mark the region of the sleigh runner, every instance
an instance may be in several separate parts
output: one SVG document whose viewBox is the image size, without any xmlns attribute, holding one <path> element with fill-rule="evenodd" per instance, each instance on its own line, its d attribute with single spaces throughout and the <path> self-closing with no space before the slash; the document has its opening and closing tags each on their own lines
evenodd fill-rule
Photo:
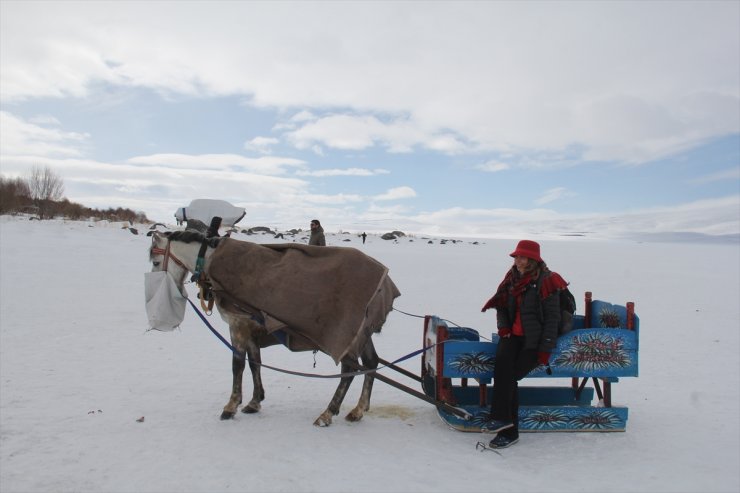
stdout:
<svg viewBox="0 0 740 493">
<path fill-rule="evenodd" d="M 620 377 L 638 377 L 639 318 L 634 312 L 634 304 L 629 302 L 622 306 L 591 299 L 591 292 L 586 292 L 585 315 L 575 315 L 572 331 L 560 337 L 551 356 L 549 368 L 539 366 L 520 382 L 519 391 L 519 431 L 625 431 L 628 417 L 628 407 L 612 405 L 612 385 L 618 382 Z M 422 360 L 422 387 L 427 396 L 468 412 L 471 417 L 467 419 L 438 407 L 439 416 L 453 428 L 461 431 L 480 432 L 482 424 L 488 421 L 493 394 L 492 383 L 498 336 L 494 333 L 490 342 L 482 341 L 478 332 L 472 328 L 450 327 L 439 317 L 427 315 L 424 324 L 424 352 Z M 570 378 L 570 386 L 528 386 L 533 378 Z"/>
</svg>

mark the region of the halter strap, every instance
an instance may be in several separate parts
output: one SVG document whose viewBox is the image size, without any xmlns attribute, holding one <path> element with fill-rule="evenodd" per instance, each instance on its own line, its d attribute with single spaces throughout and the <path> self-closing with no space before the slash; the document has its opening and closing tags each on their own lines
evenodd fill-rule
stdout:
<svg viewBox="0 0 740 493">
<path fill-rule="evenodd" d="M 153 247 L 150 251 L 154 254 L 159 254 L 164 256 L 163 266 L 162 270 L 167 272 L 168 262 L 170 258 L 178 265 L 183 268 L 184 272 L 181 281 L 181 285 L 184 280 L 189 270 L 187 266 L 179 259 L 175 255 L 171 253 L 170 242 L 168 238 L 167 243 L 167 247 L 163 249 L 157 247 Z"/>
<path fill-rule="evenodd" d="M 171 258 L 176 264 L 187 270 L 187 266 L 173 254 L 171 253 L 169 241 L 166 249 L 162 249 L 154 246 L 151 250 L 152 254 L 157 254 L 164 255 L 164 261 L 163 270 L 167 269 L 168 260 Z"/>
</svg>

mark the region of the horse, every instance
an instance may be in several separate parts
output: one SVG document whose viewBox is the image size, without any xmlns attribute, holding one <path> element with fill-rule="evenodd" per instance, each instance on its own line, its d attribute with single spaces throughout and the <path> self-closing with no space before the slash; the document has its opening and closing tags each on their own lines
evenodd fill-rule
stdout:
<svg viewBox="0 0 740 493">
<path fill-rule="evenodd" d="M 253 391 L 251 400 L 241 409 L 241 413 L 250 414 L 259 412 L 265 395 L 261 377 L 261 348 L 282 343 L 275 335 L 270 334 L 252 307 L 246 308 L 234 302 L 232 298 L 214 290 L 212 294 L 215 306 L 223 321 L 228 325 L 233 348 L 232 363 L 233 382 L 229 399 L 224 407 L 220 419 L 225 420 L 233 419 L 242 401 L 242 378 L 245 367 L 244 353 L 252 375 Z M 204 272 L 208 270 L 211 257 L 224 237 L 208 237 L 198 232 L 186 230 L 165 233 L 153 232 L 149 256 L 152 266 L 152 272 L 166 270 L 176 282 L 181 292 L 185 295 L 184 283 L 187 276 L 196 272 L 199 253 L 203 246 Z M 379 358 L 369 335 L 361 346 L 358 357 L 347 354 L 341 360 L 341 378 L 334 394 L 326 409 L 317 417 L 313 424 L 320 427 L 331 426 L 333 416 L 339 414 L 341 404 L 359 368 L 365 368 L 362 392 L 356 406 L 344 418 L 351 422 L 358 422 L 369 408 L 374 378 L 374 370 L 378 368 Z M 315 345 L 308 344 L 300 350 L 326 351 Z M 306 247 L 323 249 L 329 247 Z M 380 332 L 378 327 L 373 333 Z"/>
</svg>

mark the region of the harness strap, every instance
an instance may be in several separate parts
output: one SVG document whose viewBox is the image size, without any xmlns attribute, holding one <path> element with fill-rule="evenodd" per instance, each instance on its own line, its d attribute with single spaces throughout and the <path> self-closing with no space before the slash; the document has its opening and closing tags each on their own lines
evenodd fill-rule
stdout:
<svg viewBox="0 0 740 493">
<path fill-rule="evenodd" d="M 200 299 L 201 307 L 209 317 L 212 313 L 214 303 L 214 299 L 212 295 L 209 296 L 210 288 L 206 288 L 206 282 L 202 282 L 198 284 L 200 291 Z M 207 305 L 206 302 L 206 298 L 208 298 Z"/>
<path fill-rule="evenodd" d="M 205 260 L 204 256 L 208 246 L 205 238 L 200 247 L 195 266 L 193 274 L 191 281 L 195 282 L 199 281 L 204 268 Z"/>
<path fill-rule="evenodd" d="M 308 373 L 293 371 L 275 367 L 262 363 L 252 362 L 245 354 L 240 352 L 231 344 L 214 328 L 191 300 L 187 298 L 189 303 L 201 319 L 216 337 L 225 345 L 229 348 L 236 357 L 247 360 L 251 364 L 256 364 L 262 367 L 283 373 L 299 376 L 314 378 L 342 378 L 358 376 L 376 372 L 384 368 L 392 366 L 403 361 L 419 354 L 429 349 L 434 346 L 425 347 L 403 356 L 387 365 L 383 365 L 373 369 L 362 370 L 351 372 L 346 372 L 335 374 L 324 375 L 312 373 Z M 443 341 L 434 345 L 443 344 L 448 341 Z"/>
</svg>

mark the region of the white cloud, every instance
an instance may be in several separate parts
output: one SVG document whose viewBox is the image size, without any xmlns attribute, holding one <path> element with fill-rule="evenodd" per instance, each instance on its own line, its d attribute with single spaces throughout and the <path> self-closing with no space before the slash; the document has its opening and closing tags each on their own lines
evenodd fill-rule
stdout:
<svg viewBox="0 0 740 493">
<path fill-rule="evenodd" d="M 135 163 L 114 164 L 91 160 L 42 158 L 32 156 L 16 157 L 2 156 L 2 174 L 13 176 L 26 176 L 32 166 L 48 166 L 64 180 L 66 196 L 71 200 L 92 207 L 139 207 L 152 219 L 164 221 L 172 217 L 176 208 L 188 204 L 193 198 L 219 198 L 237 205 L 249 205 L 248 214 L 263 216 L 269 211 L 272 218 L 281 211 L 293 211 L 300 208 L 295 204 L 302 204 L 308 195 L 309 183 L 300 179 L 253 172 L 235 171 L 213 165 L 200 166 L 196 163 L 208 162 L 208 157 L 192 156 L 192 163 L 187 162 L 186 156 L 179 156 L 175 159 L 137 159 Z"/>
<path fill-rule="evenodd" d="M 400 187 L 396 187 L 388 190 L 386 193 L 374 196 L 373 199 L 377 201 L 386 201 L 404 199 L 413 198 L 417 196 L 416 192 L 413 188 L 406 186 L 402 186 Z"/>
<path fill-rule="evenodd" d="M 205 3 L 190 2 L 173 11 L 168 3 L 48 3 L 41 13 L 34 2 L 8 2 L 2 6 L 0 96 L 4 102 L 37 97 L 84 96 L 94 84 L 104 83 L 149 88 L 168 93 L 247 96 L 253 106 L 307 109 L 294 114 L 295 142 L 303 146 L 321 145 L 341 149 L 364 149 L 377 144 L 393 152 L 407 152 L 415 145 L 452 154 L 470 148 L 499 151 L 532 150 L 558 151 L 576 143 L 586 151 L 585 159 L 622 160 L 639 163 L 669 155 L 712 137 L 740 131 L 739 27 L 740 5 L 736 2 L 580 2 L 566 9 L 558 2 L 433 2 L 420 9 L 414 3 L 280 3 L 224 2 L 215 9 Z M 313 109 L 333 109 L 333 119 L 315 119 Z"/>
<path fill-rule="evenodd" d="M 319 145 L 313 145 L 312 147 L 311 145 L 311 150 L 315 155 L 320 156 L 324 156 L 324 152 L 323 148 Z"/>
<path fill-rule="evenodd" d="M 51 115 L 38 115 L 28 119 L 29 122 L 33 124 L 42 126 L 44 125 L 59 126 L 61 123 L 57 118 Z"/>
<path fill-rule="evenodd" d="M 316 116 L 312 113 L 306 110 L 302 110 L 295 114 L 290 118 L 290 121 L 296 123 L 300 123 L 308 121 L 315 120 Z"/>
<path fill-rule="evenodd" d="M 384 169 L 345 168 L 341 168 L 339 169 L 327 169 L 311 171 L 297 171 L 295 175 L 302 176 L 325 177 L 344 176 L 372 176 L 389 174 L 390 172 Z"/>
<path fill-rule="evenodd" d="M 309 111 L 305 110 L 301 110 L 290 117 L 287 121 L 283 121 L 278 123 L 273 126 L 272 130 L 277 131 L 281 131 L 292 130 L 296 128 L 299 124 L 306 122 L 312 121 L 316 119 L 315 115 Z"/>
<path fill-rule="evenodd" d="M 466 144 L 456 137 L 448 134 L 449 135 L 442 135 L 432 136 L 425 142 L 425 146 L 430 149 L 447 154 L 455 154 L 468 150 Z"/>
<path fill-rule="evenodd" d="M 309 203 L 327 205 L 341 205 L 349 203 L 355 203 L 360 202 L 364 199 L 360 196 L 355 194 L 343 194 L 329 195 L 311 194 L 305 196 L 304 200 Z"/>
<path fill-rule="evenodd" d="M 395 204 L 380 204 L 372 203 L 366 208 L 364 212 L 357 217 L 363 224 L 374 223 L 376 227 L 385 224 L 391 229 L 406 228 L 413 220 L 409 216 L 412 212 L 410 207 L 404 204 L 399 203 Z"/>
<path fill-rule="evenodd" d="M 535 200 L 535 204 L 541 205 L 555 201 L 568 196 L 573 196 L 574 194 L 563 187 L 556 187 L 545 191 L 539 198 Z"/>
<path fill-rule="evenodd" d="M 253 151 L 264 154 L 271 154 L 271 147 L 279 143 L 279 139 L 270 137 L 264 137 L 258 136 L 244 143 L 244 148 L 247 150 Z"/>
<path fill-rule="evenodd" d="M 4 156 L 32 155 L 36 156 L 79 157 L 84 154 L 90 138 L 90 134 L 64 131 L 58 128 L 47 128 L 41 124 L 47 124 L 58 125 L 58 122 L 51 120 L 47 117 L 43 117 L 37 120 L 38 124 L 28 122 L 5 111 L 0 111 L 0 153 Z"/>
<path fill-rule="evenodd" d="M 300 128 L 287 134 L 287 138 L 299 149 L 305 149 L 317 142 L 336 149 L 355 150 L 365 149 L 374 145 L 374 141 L 384 133 L 384 125 L 373 116 L 358 117 L 343 115 L 332 115 L 307 124 Z"/>
<path fill-rule="evenodd" d="M 332 148 L 348 150 L 364 150 L 378 145 L 393 153 L 407 153 L 412 151 L 414 147 L 421 147 L 447 154 L 455 154 L 468 150 L 468 146 L 457 137 L 447 132 L 440 130 L 432 131 L 421 127 L 418 123 L 402 117 L 385 122 L 373 115 L 333 114 L 312 120 L 300 127 L 286 133 L 286 138 L 300 149 L 305 149 L 316 143 Z"/>
<path fill-rule="evenodd" d="M 496 161 L 490 161 L 476 166 L 475 165 L 475 169 L 486 172 L 494 173 L 507 170 L 511 168 L 509 164 Z"/>
<path fill-rule="evenodd" d="M 153 165 L 181 170 L 185 169 L 223 171 L 230 170 L 251 172 L 268 175 L 278 175 L 286 173 L 286 168 L 305 168 L 305 161 L 297 159 L 272 156 L 266 156 L 258 158 L 249 158 L 233 154 L 215 154 L 197 155 L 175 154 L 155 154 L 130 158 L 127 162 L 134 165 Z"/>
</svg>

